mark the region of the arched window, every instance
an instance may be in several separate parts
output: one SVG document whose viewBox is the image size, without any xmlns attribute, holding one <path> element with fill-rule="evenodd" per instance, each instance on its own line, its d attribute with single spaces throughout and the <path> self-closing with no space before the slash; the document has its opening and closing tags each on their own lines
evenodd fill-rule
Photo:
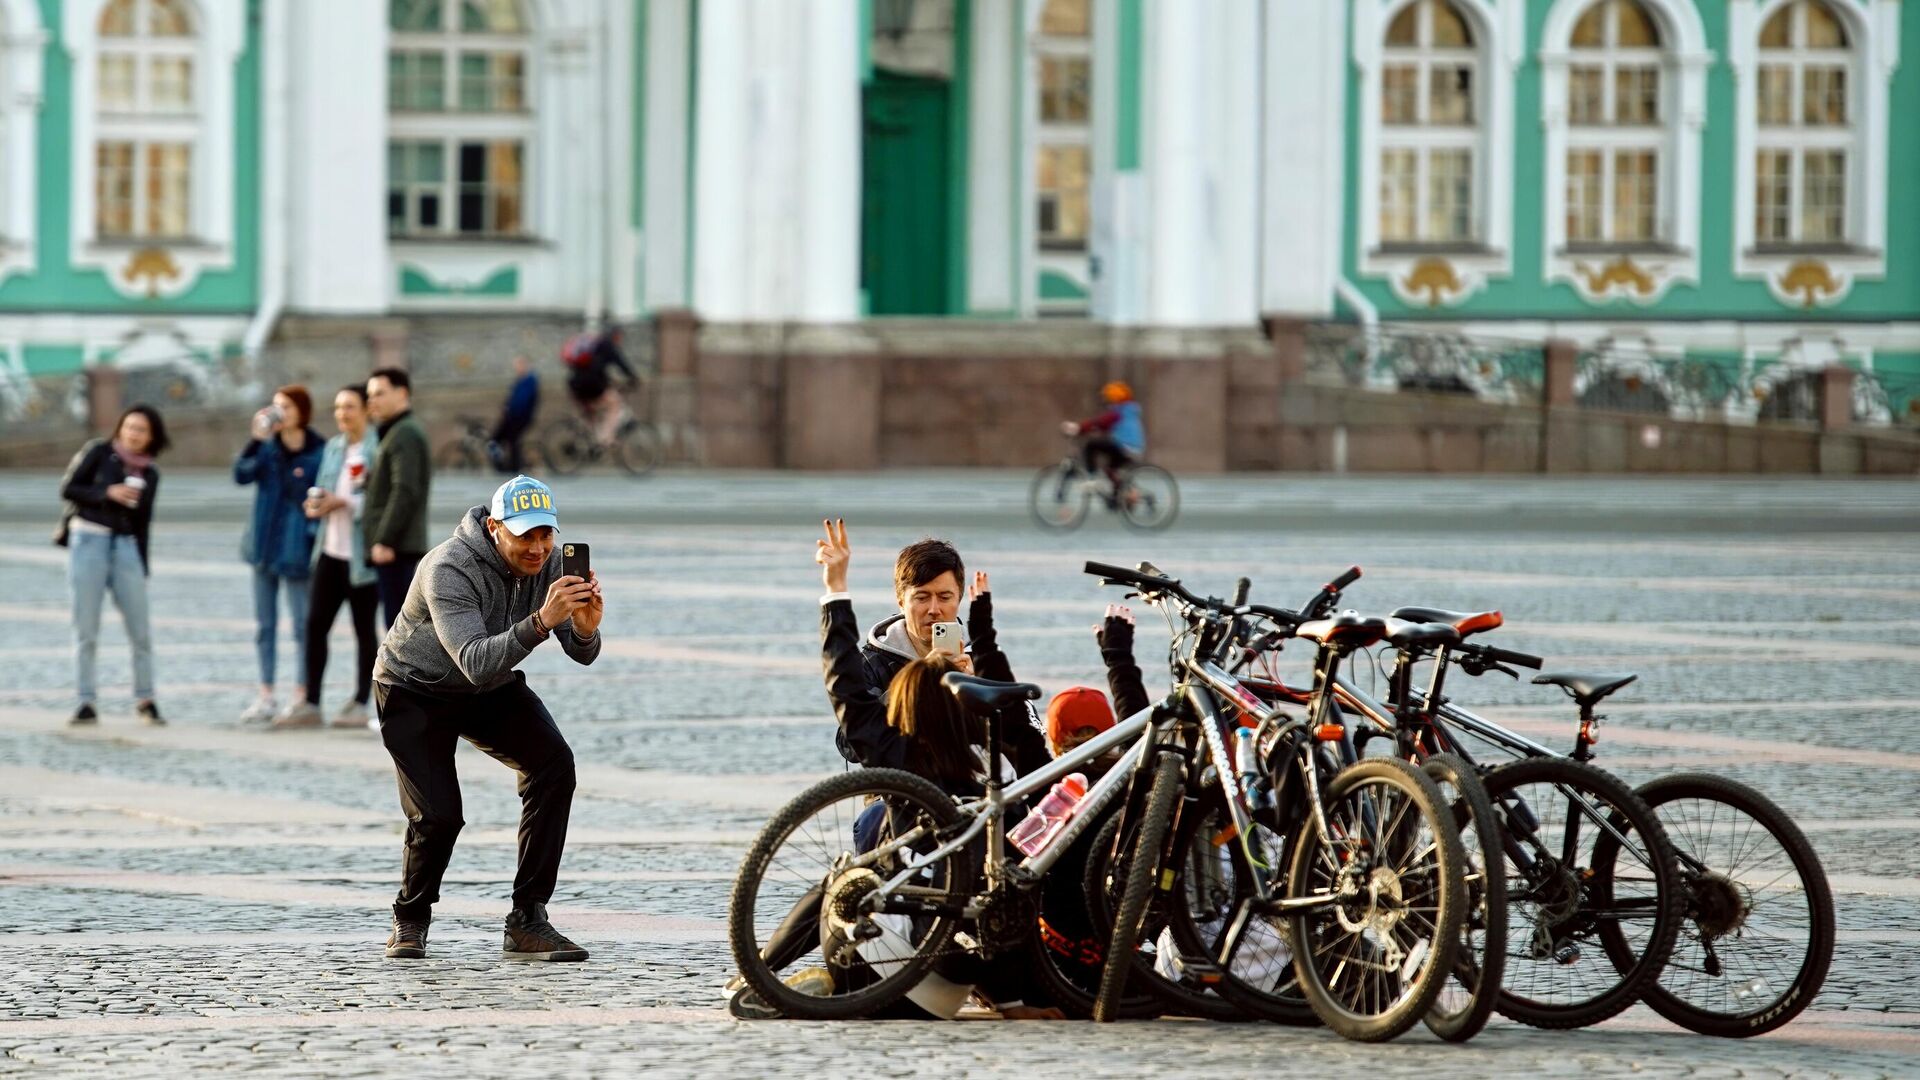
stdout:
<svg viewBox="0 0 1920 1080">
<path fill-rule="evenodd" d="M 1566 73 L 1569 134 L 1566 161 L 1565 242 L 1571 247 L 1602 245 L 1648 245 L 1668 238 L 1668 215 L 1662 201 L 1668 118 L 1663 87 L 1664 44 L 1657 22 L 1638 0 L 1598 0 L 1577 20 L 1570 43 L 1572 59 Z"/>
<path fill-rule="evenodd" d="M 1834 247 L 1848 244 L 1855 234 L 1850 193 L 1856 135 L 1852 91 L 1856 84 L 1854 48 L 1845 24 L 1824 0 L 1792 0 L 1768 17 L 1760 30 L 1758 77 L 1754 83 L 1757 130 L 1754 161 L 1754 240 L 1757 248 Z"/>
<path fill-rule="evenodd" d="M 1080 314 L 1085 312 L 1092 279 L 1087 255 L 1092 229 L 1091 183 L 1094 170 L 1092 151 L 1093 55 L 1092 0 L 1044 0 L 1032 38 L 1034 111 L 1034 200 L 1038 309 L 1047 314 Z"/>
<path fill-rule="evenodd" d="M 95 237 L 105 240 L 177 240 L 193 236 L 195 146 L 200 137 L 200 103 L 197 99 L 198 26 L 185 0 L 112 0 L 99 13 L 95 103 Z"/>
<path fill-rule="evenodd" d="M 394 236 L 514 237 L 528 232 L 526 174 L 533 119 L 530 102 L 531 31 L 521 0 L 389 0 L 391 47 L 389 55 L 389 228 Z"/>
<path fill-rule="evenodd" d="M 1482 105 L 1480 93 L 1482 62 L 1472 24 L 1450 0 L 1417 0 L 1401 9 L 1388 25 L 1381 55 L 1379 193 L 1379 240 L 1383 246 L 1469 244 L 1480 240 L 1482 215 L 1479 209 Z"/>
</svg>

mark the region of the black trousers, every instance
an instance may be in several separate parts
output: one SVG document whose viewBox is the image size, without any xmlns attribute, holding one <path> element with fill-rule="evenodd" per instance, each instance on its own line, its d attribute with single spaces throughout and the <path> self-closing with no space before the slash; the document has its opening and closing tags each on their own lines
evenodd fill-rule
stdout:
<svg viewBox="0 0 1920 1080">
<path fill-rule="evenodd" d="M 1083 467 L 1090 473 L 1106 470 L 1115 470 L 1131 462 L 1132 454 L 1110 436 L 1097 435 L 1087 439 L 1082 448 Z"/>
<path fill-rule="evenodd" d="M 518 841 L 518 862 L 512 898 L 516 910 L 551 900 L 564 846 L 575 780 L 574 756 L 545 707 L 516 671 L 514 681 L 497 690 L 475 695 L 435 696 L 384 683 L 374 689 L 384 743 L 395 763 L 400 800 L 407 818 L 401 888 L 393 908 L 397 918 L 415 920 L 428 919 L 459 832 L 465 822 L 454 757 L 457 740 L 464 739 L 517 773 L 522 807 Z"/>
<path fill-rule="evenodd" d="M 390 630 L 401 608 L 423 554 L 397 553 L 394 562 L 383 565 L 375 564 L 376 583 L 384 621 L 383 630 Z"/>
<path fill-rule="evenodd" d="M 493 464 L 495 469 L 504 473 L 518 474 L 524 471 L 524 438 L 531 425 L 531 419 L 515 420 L 503 416 L 490 435 L 499 450 Z"/>
<path fill-rule="evenodd" d="M 378 604 L 377 585 L 353 587 L 350 581 L 348 563 L 322 553 L 311 577 L 305 660 L 307 702 L 317 706 L 321 699 L 321 684 L 329 656 L 327 638 L 342 602 L 349 604 L 358 646 L 354 700 L 364 705 L 370 700 L 371 674 L 380 639 L 375 627 L 376 611 Z"/>
</svg>

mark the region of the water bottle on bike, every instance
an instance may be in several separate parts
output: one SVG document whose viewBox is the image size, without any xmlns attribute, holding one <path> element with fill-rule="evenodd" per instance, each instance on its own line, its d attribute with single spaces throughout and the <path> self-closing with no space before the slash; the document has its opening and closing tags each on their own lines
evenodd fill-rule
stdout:
<svg viewBox="0 0 1920 1080">
<path fill-rule="evenodd" d="M 1071 820 L 1087 792 L 1087 779 L 1083 774 L 1073 773 L 1059 781 L 1030 813 L 1008 833 L 1008 840 L 1025 855 L 1032 856 L 1042 851 Z"/>
</svg>

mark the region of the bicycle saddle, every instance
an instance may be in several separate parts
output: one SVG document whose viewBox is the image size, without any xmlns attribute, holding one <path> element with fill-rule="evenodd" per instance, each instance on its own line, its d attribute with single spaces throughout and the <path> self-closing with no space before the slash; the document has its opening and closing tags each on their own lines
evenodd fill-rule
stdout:
<svg viewBox="0 0 1920 1080">
<path fill-rule="evenodd" d="M 1348 648 L 1362 648 L 1376 643 L 1386 636 L 1386 623 L 1378 617 L 1364 617 L 1349 609 L 1333 617 L 1304 622 L 1295 629 L 1296 636 L 1325 645 L 1337 645 Z"/>
<path fill-rule="evenodd" d="M 1440 621 L 1414 622 L 1404 620 L 1396 616 L 1386 622 L 1386 639 L 1397 649 L 1404 651 L 1426 650 L 1459 644 L 1462 633 L 1449 623 Z"/>
<path fill-rule="evenodd" d="M 1539 685 L 1556 685 L 1561 687 L 1583 707 L 1590 706 L 1619 689 L 1637 680 L 1637 674 L 1604 674 L 1544 673 L 1534 677 L 1532 683 Z"/>
<path fill-rule="evenodd" d="M 969 675 L 959 672 L 950 672 L 942 676 L 941 682 L 969 712 L 982 715 L 997 712 L 1006 707 L 1037 699 L 1042 696 L 1041 688 L 1033 684 L 992 680 Z"/>
<path fill-rule="evenodd" d="M 1441 623 L 1451 626 L 1463 638 L 1478 632 L 1494 629 L 1504 624 L 1500 611 L 1464 612 L 1425 607 L 1412 606 L 1399 608 L 1391 613 L 1393 618 L 1418 623 Z"/>
</svg>

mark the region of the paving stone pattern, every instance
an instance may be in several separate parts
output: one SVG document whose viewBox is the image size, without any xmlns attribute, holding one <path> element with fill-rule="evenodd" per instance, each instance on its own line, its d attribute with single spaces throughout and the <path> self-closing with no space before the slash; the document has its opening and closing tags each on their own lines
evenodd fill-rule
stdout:
<svg viewBox="0 0 1920 1080">
<path fill-rule="evenodd" d="M 513 872 L 517 802 L 510 773 L 468 747 L 459 753 L 467 816 L 424 963 L 380 957 L 402 830 L 390 761 L 369 731 L 267 732 L 238 725 L 256 680 L 247 576 L 233 555 L 244 499 L 190 474 L 175 489 L 184 511 L 156 530 L 153 591 L 164 730 L 134 723 L 124 636 L 109 609 L 100 652 L 103 722 L 96 731 L 66 728 L 73 687 L 63 553 L 34 543 L 9 550 L 0 581 L 11 646 L 0 672 L 0 1074 L 528 1075 L 986 1075 L 1070 1070 L 1077 1075 L 1238 1075 L 1362 1068 L 1381 1076 L 1897 1076 L 1920 1062 L 1920 817 L 1912 798 L 1920 786 L 1920 545 L 1899 528 L 1911 489 L 1864 485 L 1652 483 L 1642 504 L 1608 520 L 1591 508 L 1633 501 L 1630 481 L 1306 483 L 1315 521 L 1289 529 L 1287 480 L 1202 482 L 1195 520 L 1161 537 L 1139 537 L 1098 522 L 1070 538 L 1039 534 L 1018 518 L 1021 477 L 668 478 L 653 488 L 593 477 L 558 490 L 593 507 L 579 516 L 608 592 L 607 653 L 589 670 L 543 648 L 524 667 L 574 747 L 581 775 L 553 918 L 594 952 L 586 965 L 514 965 L 498 959 L 498 932 Z M 1444 1046 L 1420 1030 L 1389 1046 L 1347 1045 L 1323 1031 L 1174 1020 L 1132 1024 L 734 1023 L 724 1012 L 726 902 L 734 869 L 756 827 L 792 792 L 841 768 L 818 675 L 814 522 L 839 505 L 869 510 L 873 525 L 851 512 L 856 610 L 869 622 L 887 612 L 891 552 L 928 530 L 951 537 L 991 579 L 1004 642 L 1018 673 L 1053 688 L 1102 681 L 1089 627 L 1112 594 L 1078 573 L 1080 560 L 1153 561 L 1216 593 L 1247 572 L 1259 598 L 1292 605 L 1349 562 L 1367 569 L 1347 602 L 1369 611 L 1410 603 L 1505 610 L 1502 645 L 1549 654 L 1556 666 L 1638 671 L 1642 680 L 1609 703 L 1599 761 L 1635 783 L 1675 769 L 1706 768 L 1759 786 L 1803 822 L 1834 879 L 1840 935 L 1832 975 L 1813 1009 L 1777 1035 L 1734 1043 L 1678 1031 L 1642 1007 L 1585 1032 L 1538 1032 L 1498 1019 L 1468 1047 Z M 1458 700 L 1555 747 L 1571 741 L 1574 713 L 1555 691 L 1494 677 L 1451 684 Z M 1446 505 L 1482 513 L 1484 528 L 1379 528 L 1367 516 Z M 2 475 L 0 500 L 10 514 L 52 518 L 40 476 Z M 325 696 L 329 710 L 347 690 L 351 640 L 342 619 Z M 1139 653 L 1151 674 L 1167 634 L 1144 612 Z M 282 698 L 295 649 L 282 630 Z M 902 509 L 917 500 L 930 509 L 922 528 Z M 458 491 L 433 503 L 450 525 Z"/>
</svg>

